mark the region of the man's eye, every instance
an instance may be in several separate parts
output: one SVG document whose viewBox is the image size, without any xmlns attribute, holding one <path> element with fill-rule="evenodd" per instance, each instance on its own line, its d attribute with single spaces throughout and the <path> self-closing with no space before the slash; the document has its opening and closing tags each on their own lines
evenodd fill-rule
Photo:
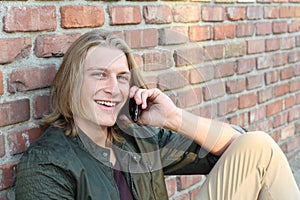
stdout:
<svg viewBox="0 0 300 200">
<path fill-rule="evenodd" d="M 102 72 L 95 72 L 97 73 L 93 73 L 93 76 L 97 78 L 102 78 L 106 75 Z"/>
<path fill-rule="evenodd" d="M 121 81 L 129 81 L 129 77 L 124 75 L 125 76 L 122 75 L 117 77 L 119 78 L 118 79 Z"/>
</svg>

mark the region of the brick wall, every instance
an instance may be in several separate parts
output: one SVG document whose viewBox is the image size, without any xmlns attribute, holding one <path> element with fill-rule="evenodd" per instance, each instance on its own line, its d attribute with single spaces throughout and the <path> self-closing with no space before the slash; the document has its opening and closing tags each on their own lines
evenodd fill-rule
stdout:
<svg viewBox="0 0 300 200">
<path fill-rule="evenodd" d="M 287 155 L 291 155 L 299 149 L 300 139 L 300 0 L 176 0 L 132 1 L 128 0 L 102 1 L 22 0 L 0 1 L 0 63 L 0 199 L 14 199 L 14 185 L 16 166 L 22 153 L 43 131 L 39 124 L 41 117 L 49 111 L 48 103 L 49 87 L 64 54 L 69 45 L 82 33 L 99 27 L 115 31 L 118 35 L 126 40 L 133 50 L 147 80 L 152 87 L 157 86 L 169 95 L 180 107 L 201 115 L 233 123 L 252 130 L 260 129 L 268 132 L 278 143 Z M 166 178 L 169 195 L 172 200 L 192 199 L 204 180 L 204 176 L 171 176 Z"/>
</svg>

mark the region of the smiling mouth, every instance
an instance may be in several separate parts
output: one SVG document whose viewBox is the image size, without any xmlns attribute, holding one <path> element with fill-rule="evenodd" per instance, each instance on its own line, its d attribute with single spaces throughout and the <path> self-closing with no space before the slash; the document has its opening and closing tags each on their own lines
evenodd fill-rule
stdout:
<svg viewBox="0 0 300 200">
<path fill-rule="evenodd" d="M 118 104 L 116 102 L 106 101 L 95 101 L 97 104 L 106 106 L 107 107 L 114 107 Z"/>
</svg>

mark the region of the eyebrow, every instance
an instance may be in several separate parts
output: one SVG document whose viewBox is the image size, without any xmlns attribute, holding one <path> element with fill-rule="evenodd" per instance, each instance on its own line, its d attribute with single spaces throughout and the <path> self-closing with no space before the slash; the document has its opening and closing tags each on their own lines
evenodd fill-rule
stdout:
<svg viewBox="0 0 300 200">
<path fill-rule="evenodd" d="M 89 68 L 85 71 L 91 71 L 95 70 L 107 72 L 110 72 L 110 70 L 106 68 L 98 67 L 93 67 Z M 131 75 L 130 71 L 120 71 L 122 72 L 118 72 L 118 74 L 126 74 Z"/>
</svg>

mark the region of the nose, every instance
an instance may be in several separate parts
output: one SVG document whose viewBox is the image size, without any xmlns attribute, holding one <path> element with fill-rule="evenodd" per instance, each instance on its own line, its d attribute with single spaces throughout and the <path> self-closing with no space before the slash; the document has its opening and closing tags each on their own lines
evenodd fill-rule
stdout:
<svg viewBox="0 0 300 200">
<path fill-rule="evenodd" d="M 119 89 L 117 77 L 111 76 L 106 80 L 105 84 L 104 91 L 111 94 L 115 94 L 115 93 L 119 92 Z"/>
</svg>

